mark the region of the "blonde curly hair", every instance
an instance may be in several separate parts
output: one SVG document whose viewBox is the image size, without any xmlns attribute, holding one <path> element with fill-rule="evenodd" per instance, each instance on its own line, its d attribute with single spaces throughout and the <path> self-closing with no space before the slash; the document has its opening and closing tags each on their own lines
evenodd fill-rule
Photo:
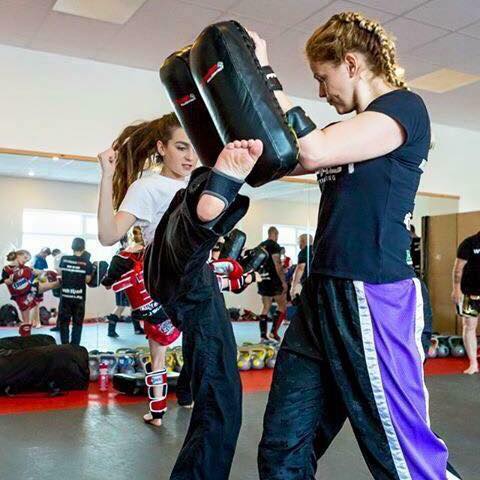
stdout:
<svg viewBox="0 0 480 480">
<path fill-rule="evenodd" d="M 316 30 L 306 43 L 306 54 L 310 63 L 319 62 L 331 62 L 338 66 L 343 60 L 346 53 L 355 51 L 363 54 L 371 71 L 378 76 L 383 76 L 387 83 L 394 87 L 401 88 L 406 88 L 406 84 L 396 61 L 396 49 L 394 39 L 377 21 L 368 18 L 358 12 L 343 12 L 333 16 L 323 25 Z"/>
</svg>

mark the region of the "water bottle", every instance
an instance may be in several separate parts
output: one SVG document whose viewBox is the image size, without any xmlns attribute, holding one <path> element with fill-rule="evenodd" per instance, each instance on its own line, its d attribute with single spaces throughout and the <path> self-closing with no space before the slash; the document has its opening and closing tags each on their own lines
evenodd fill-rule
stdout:
<svg viewBox="0 0 480 480">
<path fill-rule="evenodd" d="M 19 328 L 19 333 L 21 337 L 26 337 L 31 335 L 32 325 L 30 324 L 21 324 Z"/>
<path fill-rule="evenodd" d="M 109 383 L 108 366 L 107 362 L 103 361 L 102 361 L 99 366 L 99 390 L 103 392 L 108 390 Z"/>
</svg>

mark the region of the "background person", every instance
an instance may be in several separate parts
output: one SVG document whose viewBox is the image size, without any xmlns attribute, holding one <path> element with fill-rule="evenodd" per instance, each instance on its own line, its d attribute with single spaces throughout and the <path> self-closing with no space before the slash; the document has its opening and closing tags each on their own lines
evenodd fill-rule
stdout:
<svg viewBox="0 0 480 480">
<path fill-rule="evenodd" d="M 267 332 L 268 328 L 268 320 L 273 301 L 277 302 L 278 314 L 274 319 L 270 335 L 275 341 L 280 341 L 278 330 L 285 319 L 287 298 L 286 300 L 287 285 L 284 271 L 281 259 L 281 248 L 278 242 L 279 233 L 277 227 L 271 226 L 268 230 L 268 238 L 259 245 L 267 251 L 269 257 L 260 271 L 262 281 L 258 283 L 258 292 L 261 297 L 262 303 L 262 309 L 259 318 L 260 335 L 261 341 L 268 341 L 269 339 Z"/>
<path fill-rule="evenodd" d="M 84 239 L 78 237 L 73 240 L 71 245 L 72 251 L 72 255 L 63 255 L 59 264 L 59 273 L 61 277 L 60 298 L 58 313 L 58 321 L 60 332 L 61 344 L 67 344 L 80 345 L 83 325 L 85 314 L 86 292 L 86 285 L 92 281 L 93 265 L 85 254 L 85 243 Z M 69 329 L 70 321 L 72 324 L 71 337 Z"/>
<path fill-rule="evenodd" d="M 474 235 L 467 238 L 458 246 L 457 255 L 453 270 L 453 275 L 452 300 L 457 306 L 458 312 L 462 316 L 463 332 L 463 338 L 464 344 L 470 364 L 468 368 L 463 372 L 466 374 L 474 374 L 479 372 L 477 353 L 478 344 L 476 331 L 478 324 L 478 318 L 480 314 L 480 231 Z"/>
</svg>

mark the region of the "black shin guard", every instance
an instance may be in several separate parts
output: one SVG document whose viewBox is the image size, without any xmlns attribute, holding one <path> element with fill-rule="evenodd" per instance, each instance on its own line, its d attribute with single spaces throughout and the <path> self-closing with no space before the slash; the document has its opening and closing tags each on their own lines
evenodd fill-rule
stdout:
<svg viewBox="0 0 480 480">
<path fill-rule="evenodd" d="M 111 314 L 107 316 L 108 322 L 108 331 L 107 335 L 111 337 L 115 337 L 119 335 L 116 332 L 116 325 L 119 320 L 118 316 L 114 314 Z"/>
<path fill-rule="evenodd" d="M 268 316 L 266 315 L 260 315 L 259 318 L 259 322 L 260 332 L 261 338 L 267 339 L 268 321 Z"/>
</svg>

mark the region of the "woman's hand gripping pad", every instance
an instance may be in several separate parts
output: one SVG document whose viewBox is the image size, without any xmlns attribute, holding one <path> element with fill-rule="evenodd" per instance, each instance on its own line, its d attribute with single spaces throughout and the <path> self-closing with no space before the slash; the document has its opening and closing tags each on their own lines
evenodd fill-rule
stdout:
<svg viewBox="0 0 480 480">
<path fill-rule="evenodd" d="M 224 145 L 221 139 L 199 92 L 192 76 L 189 65 L 190 46 L 176 52 L 166 59 L 160 70 L 160 77 L 180 122 L 204 166 L 213 167 Z"/>
<path fill-rule="evenodd" d="M 253 42 L 244 28 L 235 21 L 226 21 L 209 26 L 197 38 L 190 51 L 190 69 L 212 119 L 223 142 L 227 143 L 235 140 L 250 139 L 260 139 L 264 145 L 263 154 L 246 180 L 251 186 L 259 186 L 288 174 L 297 165 L 298 147 L 296 137 L 290 128 L 273 92 L 269 89 L 266 78 L 256 57 Z"/>
</svg>

